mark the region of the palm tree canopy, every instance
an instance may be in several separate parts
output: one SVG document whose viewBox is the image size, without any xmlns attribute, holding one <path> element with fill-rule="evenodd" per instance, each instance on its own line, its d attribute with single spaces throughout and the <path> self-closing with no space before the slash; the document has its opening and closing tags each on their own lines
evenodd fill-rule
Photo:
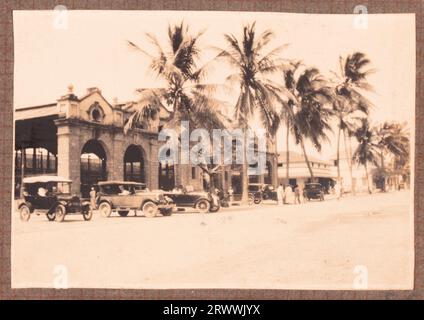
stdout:
<svg viewBox="0 0 424 320">
<path fill-rule="evenodd" d="M 237 83 L 240 89 L 240 93 L 235 106 L 235 119 L 242 125 L 247 125 L 247 123 L 256 110 L 259 111 L 263 126 L 266 128 L 270 135 L 274 136 L 279 126 L 279 117 L 274 105 L 276 101 L 277 91 L 277 85 L 268 77 L 279 70 L 284 70 L 286 64 L 284 60 L 278 58 L 278 54 L 285 46 L 280 46 L 265 52 L 274 35 L 272 31 L 266 30 L 257 36 L 255 27 L 255 23 L 244 27 L 241 39 L 231 34 L 224 35 L 228 48 L 219 50 L 218 58 L 224 58 L 229 64 L 235 68 L 236 72 L 227 77 L 227 81 L 231 83 Z"/>
<path fill-rule="evenodd" d="M 372 129 L 367 119 L 363 118 L 361 121 L 361 126 L 355 131 L 355 136 L 358 142 L 358 145 L 353 155 L 353 159 L 358 163 L 362 165 L 366 165 L 368 163 L 372 163 L 376 165 L 378 164 L 378 158 L 379 160 L 378 151 L 378 147 L 375 141 L 375 133 Z"/>
<path fill-rule="evenodd" d="M 377 144 L 384 151 L 392 154 L 398 157 L 407 157 L 409 153 L 409 135 L 405 128 L 404 124 L 393 122 L 385 122 L 379 126 L 374 129 L 378 140 Z"/>
<path fill-rule="evenodd" d="M 331 131 L 330 120 L 333 115 L 333 110 L 326 106 L 332 103 L 334 96 L 331 87 L 325 79 L 316 68 L 308 68 L 298 75 L 298 72 L 301 62 L 293 62 L 290 69 L 284 71 L 284 81 L 287 90 L 281 90 L 281 94 L 286 96 L 279 100 L 283 107 L 280 116 L 285 118 L 289 117 L 290 128 L 296 140 L 296 143 L 300 143 L 301 139 L 310 139 L 318 151 L 321 150 L 323 140 L 328 140 L 327 131 Z"/>
<path fill-rule="evenodd" d="M 130 118 L 125 127 L 126 131 L 135 126 L 137 122 L 146 121 L 157 113 L 161 106 L 165 106 L 172 112 L 166 126 L 171 127 L 177 126 L 183 120 L 189 121 L 191 126 L 200 127 L 211 130 L 217 128 L 225 128 L 227 120 L 220 111 L 224 103 L 213 97 L 211 93 L 215 90 L 216 86 L 200 83 L 207 71 L 207 65 L 198 68 L 200 51 L 197 44 L 204 31 L 202 31 L 194 35 L 190 33 L 189 28 L 183 23 L 168 27 L 168 42 L 165 50 L 153 34 L 146 34 L 148 40 L 152 43 L 156 50 L 154 54 L 149 53 L 132 42 L 128 41 L 130 47 L 150 57 L 150 68 L 157 76 L 166 82 L 166 88 L 137 90 L 142 94 L 139 101 L 137 110 Z"/>
</svg>

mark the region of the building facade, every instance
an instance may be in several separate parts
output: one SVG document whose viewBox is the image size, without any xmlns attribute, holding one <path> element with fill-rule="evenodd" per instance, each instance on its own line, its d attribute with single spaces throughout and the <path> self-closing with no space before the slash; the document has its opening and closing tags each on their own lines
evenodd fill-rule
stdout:
<svg viewBox="0 0 424 320">
<path fill-rule="evenodd" d="M 87 197 L 91 187 L 99 181 L 112 180 L 123 180 L 143 182 L 151 189 L 162 189 L 169 190 L 177 185 L 190 186 L 195 190 L 203 190 L 207 179 L 200 167 L 189 164 L 175 164 L 170 161 L 159 161 L 158 152 L 162 142 L 158 141 L 158 133 L 169 117 L 170 111 L 162 107 L 157 119 L 124 133 L 124 126 L 134 110 L 135 103 L 109 103 L 98 88 L 89 88 L 83 97 L 77 97 L 70 86 L 67 94 L 59 98 L 56 102 L 45 105 L 15 109 L 15 194 L 19 195 L 22 177 L 43 174 L 54 174 L 72 180 L 72 192 Z M 231 186 L 238 188 L 239 181 L 236 177 L 240 175 L 237 166 L 228 165 L 219 169 L 213 177 L 216 186 L 226 190 Z M 275 156 L 267 154 L 268 173 L 257 177 L 260 180 L 272 180 L 271 175 L 272 166 L 276 166 Z"/>
<path fill-rule="evenodd" d="M 279 153 L 278 160 L 278 183 L 289 184 L 293 187 L 298 184 L 300 188 L 303 188 L 306 183 L 312 182 L 310 172 L 304 157 L 302 154 L 291 151 L 289 153 L 289 178 L 287 182 L 287 165 L 286 152 Z M 308 158 L 314 175 L 314 182 L 320 182 L 327 190 L 333 186 L 336 178 L 333 171 L 333 163 L 329 161 L 325 161 L 314 157 L 309 156 Z"/>
</svg>

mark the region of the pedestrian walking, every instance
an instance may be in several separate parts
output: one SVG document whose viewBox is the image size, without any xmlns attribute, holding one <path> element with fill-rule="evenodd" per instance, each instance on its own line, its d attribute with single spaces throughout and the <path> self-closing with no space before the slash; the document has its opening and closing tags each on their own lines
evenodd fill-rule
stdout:
<svg viewBox="0 0 424 320">
<path fill-rule="evenodd" d="M 287 184 L 287 185 L 284 191 L 284 203 L 288 204 L 293 202 L 293 192 L 292 188 L 290 184 Z"/>
<path fill-rule="evenodd" d="M 300 204 L 301 203 L 300 196 L 301 192 L 300 194 L 300 189 L 298 185 L 296 183 L 295 187 L 295 191 L 294 189 L 295 195 L 295 199 L 294 203 L 296 204 Z"/>
<path fill-rule="evenodd" d="M 341 187 L 338 181 L 335 185 L 334 188 L 336 194 L 337 200 L 340 200 L 341 196 Z"/>
<path fill-rule="evenodd" d="M 277 189 L 277 204 L 279 205 L 283 205 L 284 195 L 284 188 L 282 183 L 281 182 Z"/>
<path fill-rule="evenodd" d="M 234 200 L 234 191 L 231 185 L 229 189 L 228 190 L 228 191 L 230 202 L 233 202 Z"/>
<path fill-rule="evenodd" d="M 97 197 L 97 193 L 94 187 L 91 187 L 90 194 L 89 192 L 90 200 L 90 206 L 92 210 L 95 210 L 97 207 L 97 202 L 96 204 Z"/>
</svg>

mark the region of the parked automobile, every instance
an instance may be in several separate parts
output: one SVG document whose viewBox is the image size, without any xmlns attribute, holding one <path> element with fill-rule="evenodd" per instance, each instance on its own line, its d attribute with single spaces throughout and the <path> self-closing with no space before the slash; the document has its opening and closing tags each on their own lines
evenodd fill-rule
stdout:
<svg viewBox="0 0 424 320">
<path fill-rule="evenodd" d="M 321 201 L 325 200 L 324 199 L 324 187 L 319 183 L 306 183 L 303 192 L 303 197 L 309 201 L 311 199 L 318 199 Z"/>
<path fill-rule="evenodd" d="M 250 183 L 248 186 L 249 194 L 253 196 L 253 201 L 256 205 L 260 203 L 264 200 L 273 200 L 277 201 L 277 193 L 273 186 L 268 184 L 254 183 Z"/>
<path fill-rule="evenodd" d="M 203 213 L 210 212 L 217 212 L 220 208 L 220 201 L 218 196 L 214 194 L 208 192 L 204 192 L 188 191 L 184 187 L 180 186 L 171 191 L 165 192 L 165 195 L 171 198 L 175 202 L 176 207 L 183 208 L 195 208 L 199 212 Z"/>
<path fill-rule="evenodd" d="M 23 196 L 18 203 L 18 208 L 21 220 L 26 221 L 30 220 L 30 215 L 34 213 L 38 215 L 45 214 L 49 222 L 54 220 L 60 222 L 64 221 L 66 215 L 71 214 L 82 214 L 84 220 L 90 220 L 92 217 L 92 211 L 88 201 L 82 201 L 78 196 L 70 194 L 71 186 L 72 181 L 58 176 L 42 176 L 27 177 L 23 179 Z"/>
<path fill-rule="evenodd" d="M 120 216 L 125 217 L 127 216 L 130 210 L 134 210 L 136 215 L 139 210 L 147 217 L 154 217 L 159 212 L 163 215 L 168 216 L 172 214 L 173 209 L 175 206 L 172 200 L 165 196 L 164 192 L 160 190 L 150 191 L 145 184 L 141 183 L 125 181 L 104 181 L 98 183 L 99 192 L 98 193 L 97 200 L 98 210 L 103 217 L 109 217 L 113 211 L 117 211 Z"/>
</svg>

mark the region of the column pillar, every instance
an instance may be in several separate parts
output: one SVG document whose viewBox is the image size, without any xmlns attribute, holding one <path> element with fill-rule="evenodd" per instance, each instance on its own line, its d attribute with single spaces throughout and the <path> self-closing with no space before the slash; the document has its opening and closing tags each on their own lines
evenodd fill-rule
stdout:
<svg viewBox="0 0 424 320">
<path fill-rule="evenodd" d="M 78 127 L 73 126 L 66 121 L 60 120 L 56 120 L 57 130 L 57 140 L 58 144 L 57 165 L 57 170 L 58 176 L 72 180 L 71 194 L 80 195 L 80 187 L 81 183 L 80 176 L 80 154 L 81 150 Z"/>
<path fill-rule="evenodd" d="M 146 172 L 145 170 L 146 176 L 146 181 L 150 189 L 159 189 L 159 170 L 158 151 L 159 149 L 157 140 L 153 139 L 149 139 L 149 150 L 145 150 L 150 152 L 146 155 Z"/>
<path fill-rule="evenodd" d="M 111 136 L 111 142 L 110 146 L 106 146 L 109 150 L 106 150 L 107 156 L 107 164 L 108 180 L 124 180 L 124 155 L 126 150 L 124 148 L 124 139 L 123 134 L 119 133 Z"/>
</svg>

